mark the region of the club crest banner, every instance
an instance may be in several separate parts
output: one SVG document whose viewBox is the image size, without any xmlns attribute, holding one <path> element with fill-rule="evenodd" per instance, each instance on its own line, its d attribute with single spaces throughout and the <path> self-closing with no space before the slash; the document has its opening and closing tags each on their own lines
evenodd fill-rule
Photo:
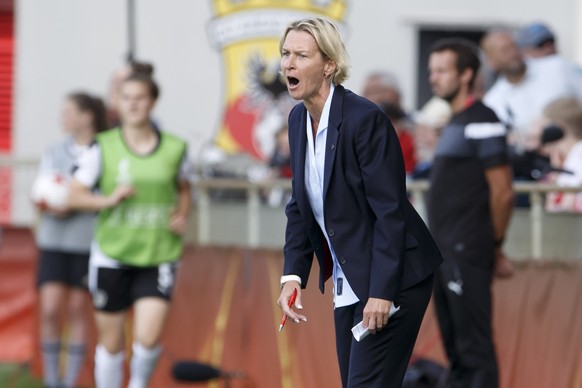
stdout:
<svg viewBox="0 0 582 388">
<path fill-rule="evenodd" d="M 207 26 L 209 39 L 213 47 L 221 53 L 223 65 L 223 112 L 215 140 L 215 144 L 228 153 L 246 153 L 259 160 L 267 160 L 275 148 L 275 134 L 286 125 L 288 112 L 296 102 L 288 96 L 286 86 L 279 77 L 279 40 L 287 25 L 292 21 L 307 17 L 320 16 L 333 20 L 342 28 L 347 6 L 347 0 L 212 0 L 214 17 Z"/>
</svg>

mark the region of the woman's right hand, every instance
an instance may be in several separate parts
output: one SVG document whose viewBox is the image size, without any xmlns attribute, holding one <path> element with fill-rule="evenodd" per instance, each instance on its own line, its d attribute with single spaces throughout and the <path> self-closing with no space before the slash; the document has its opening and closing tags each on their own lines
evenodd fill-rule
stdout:
<svg viewBox="0 0 582 388">
<path fill-rule="evenodd" d="M 112 194 L 108 198 L 108 207 L 113 207 L 117 205 L 127 198 L 131 197 L 135 194 L 135 190 L 132 186 L 124 185 L 116 187 Z"/>
<path fill-rule="evenodd" d="M 289 306 L 289 302 L 294 289 L 297 289 L 297 296 L 294 305 L 297 309 L 301 310 L 303 309 L 301 299 L 301 288 L 300 284 L 296 281 L 289 281 L 284 284 L 281 293 L 277 301 L 277 305 L 280 307 L 284 314 L 294 322 L 298 323 L 301 321 L 306 322 L 307 318 L 303 315 L 298 313 Z"/>
</svg>

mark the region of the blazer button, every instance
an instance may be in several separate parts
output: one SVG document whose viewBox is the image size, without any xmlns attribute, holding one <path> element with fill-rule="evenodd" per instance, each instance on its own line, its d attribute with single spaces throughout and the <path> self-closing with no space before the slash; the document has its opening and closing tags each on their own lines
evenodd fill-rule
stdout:
<svg viewBox="0 0 582 388">
<path fill-rule="evenodd" d="M 343 256 L 339 258 L 339 260 L 340 264 L 344 265 L 346 262 L 346 260 Z"/>
<path fill-rule="evenodd" d="M 331 237 L 335 236 L 333 235 L 335 234 L 333 229 L 329 229 L 328 231 L 328 235 Z"/>
<path fill-rule="evenodd" d="M 330 148 L 332 149 L 330 150 L 334 150 L 335 149 L 335 145 L 333 143 Z"/>
</svg>

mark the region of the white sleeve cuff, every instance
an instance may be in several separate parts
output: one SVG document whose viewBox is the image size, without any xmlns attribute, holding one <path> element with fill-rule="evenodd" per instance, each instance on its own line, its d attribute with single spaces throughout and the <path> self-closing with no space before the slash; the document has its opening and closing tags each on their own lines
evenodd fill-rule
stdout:
<svg viewBox="0 0 582 388">
<path fill-rule="evenodd" d="M 282 288 L 284 284 L 289 281 L 297 281 L 301 286 L 301 279 L 299 276 L 295 275 L 283 275 L 285 276 L 281 276 L 280 283 Z"/>
</svg>

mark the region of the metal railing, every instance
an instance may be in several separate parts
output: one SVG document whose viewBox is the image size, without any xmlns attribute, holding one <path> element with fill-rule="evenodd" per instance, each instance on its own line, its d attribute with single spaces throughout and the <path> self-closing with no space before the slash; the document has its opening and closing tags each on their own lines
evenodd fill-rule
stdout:
<svg viewBox="0 0 582 388">
<path fill-rule="evenodd" d="M 196 182 L 198 220 L 198 243 L 205 244 L 210 241 L 210 232 L 208 226 L 210 222 L 210 206 L 211 198 L 210 191 L 215 189 L 226 190 L 245 190 L 247 194 L 246 211 L 248 220 L 246 227 L 248 247 L 258 247 L 260 230 L 260 208 L 261 204 L 260 195 L 261 191 L 276 188 L 291 190 L 291 184 L 290 180 L 276 180 L 253 183 L 243 180 L 219 179 L 206 179 Z M 582 187 L 563 187 L 558 185 L 533 182 L 516 182 L 513 186 L 516 194 L 528 194 L 530 201 L 529 209 L 531 252 L 533 259 L 542 259 L 544 200 L 544 196 L 551 192 L 582 192 Z M 427 219 L 425 196 L 429 188 L 429 181 L 408 181 L 407 188 L 411 197 L 411 201 L 423 219 Z"/>
<path fill-rule="evenodd" d="M 575 193 L 582 192 L 582 187 L 565 187 L 552 184 L 533 182 L 514 182 L 513 186 L 515 194 L 529 194 L 529 200 L 530 236 L 532 257 L 535 259 L 542 259 L 543 216 L 545 211 L 544 200 L 544 196 L 552 192 L 565 192 Z M 423 218 L 426 219 L 426 212 L 424 200 L 424 194 L 429 190 L 429 183 L 426 181 L 413 181 L 408 184 L 408 189 L 412 194 L 412 199 L 417 209 Z"/>
<path fill-rule="evenodd" d="M 217 191 L 235 191 L 243 193 L 243 200 L 238 202 L 236 206 L 245 208 L 240 219 L 244 226 L 239 228 L 237 232 L 247 234 L 243 237 L 244 245 L 254 248 L 262 246 L 261 233 L 270 225 L 264 225 L 264 193 L 274 189 L 291 191 L 291 180 L 270 180 L 255 182 L 239 179 L 221 179 L 199 179 L 194 182 L 194 195 L 196 206 L 196 212 L 195 217 L 196 229 L 194 233 L 195 241 L 201 244 L 208 244 L 217 240 L 212 237 L 211 225 L 213 210 L 222 205 L 221 199 L 212 195 Z M 529 198 L 529 208 L 525 209 L 528 215 L 527 227 L 529 236 L 528 240 L 531 257 L 538 259 L 542 258 L 543 246 L 545 206 L 543 197 L 551 192 L 569 192 L 573 193 L 582 192 L 582 187 L 565 187 L 549 184 L 534 182 L 514 182 L 514 189 L 516 194 L 527 194 Z M 30 206 L 29 201 L 21 198 L 28 198 L 28 193 L 35 175 L 38 159 L 8 157 L 0 155 L 0 169 L 9 170 L 12 175 L 11 184 L 15 186 L 11 188 L 13 203 L 20 200 L 20 208 L 15 211 L 34 214 L 33 210 L 25 208 Z M 409 181 L 407 185 L 411 201 L 422 217 L 427 221 L 425 198 L 430 184 L 426 181 Z M 277 222 L 284 223 L 283 204 L 277 210 Z M 24 217 L 18 224 L 32 224 L 32 218 Z"/>
<path fill-rule="evenodd" d="M 211 190 L 243 190 L 246 192 L 247 234 L 247 242 L 249 247 L 258 247 L 260 239 L 260 221 L 261 191 L 276 189 L 291 190 L 291 181 L 287 179 L 283 180 L 270 180 L 254 183 L 247 180 L 223 179 L 203 179 L 195 183 L 198 225 L 198 243 L 207 245 L 210 241 L 210 214 Z"/>
</svg>

